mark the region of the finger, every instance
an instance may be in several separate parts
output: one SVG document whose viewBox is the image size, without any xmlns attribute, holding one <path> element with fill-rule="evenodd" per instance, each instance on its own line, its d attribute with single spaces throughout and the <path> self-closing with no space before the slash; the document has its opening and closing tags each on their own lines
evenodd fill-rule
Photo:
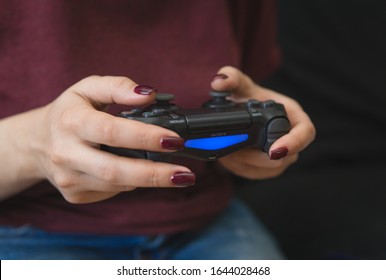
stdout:
<svg viewBox="0 0 386 280">
<path fill-rule="evenodd" d="M 83 108 L 70 111 L 64 113 L 62 123 L 64 131 L 71 131 L 80 138 L 86 141 L 94 143 L 103 144 L 116 147 L 128 148 L 152 151 L 163 151 L 178 150 L 182 148 L 184 141 L 177 133 L 159 126 L 147 124 L 137 121 L 114 116 L 104 112 L 95 110 L 91 108 Z"/>
<path fill-rule="evenodd" d="M 254 83 L 252 79 L 236 68 L 229 66 L 225 66 L 220 69 L 217 74 L 212 81 L 211 85 L 214 90 L 219 91 L 230 91 L 238 98 L 252 98 L 256 97 L 256 94 L 259 93 L 259 97 L 262 101 L 266 98 L 264 92 L 259 92 L 260 87 Z"/>
<path fill-rule="evenodd" d="M 293 163 L 297 160 L 298 156 L 297 154 L 289 156 L 287 158 L 280 160 L 271 160 L 267 154 L 255 148 L 249 148 L 238 151 L 220 159 L 220 161 L 227 161 L 231 162 L 236 167 L 239 163 L 253 167 L 258 168 L 274 169 L 289 165 Z"/>
<path fill-rule="evenodd" d="M 282 174 L 291 164 L 297 160 L 297 155 L 292 155 L 294 156 L 289 156 L 280 160 L 281 164 L 278 166 L 273 168 L 269 167 L 259 167 L 242 162 L 238 161 L 219 161 L 222 165 L 233 173 L 241 177 L 252 180 L 260 180 L 272 178 L 276 177 Z"/>
<path fill-rule="evenodd" d="M 97 108 L 107 104 L 117 104 L 137 106 L 146 103 L 151 102 L 154 98 L 157 90 L 151 86 L 139 85 L 133 81 L 125 77 L 109 76 L 90 76 L 80 81 L 68 89 L 69 91 L 77 94 L 88 100 L 92 101 Z"/>
<path fill-rule="evenodd" d="M 303 110 L 299 109 L 291 109 L 293 108 L 287 110 L 290 121 L 292 127 L 288 134 L 284 135 L 274 142 L 270 148 L 269 154 L 271 155 L 277 151 L 280 151 L 287 148 L 288 154 L 296 154 L 305 149 L 308 145 L 314 141 L 316 133 L 315 128 L 311 121 L 309 117 Z M 296 113 L 292 113 L 292 111 L 296 111 Z"/>
<path fill-rule="evenodd" d="M 244 100 L 240 100 L 239 97 L 247 98 L 255 98 L 261 100 L 272 99 L 285 105 L 292 128 L 289 134 L 283 136 L 272 145 L 269 153 L 272 158 L 280 158 L 287 155 L 287 153 L 294 155 L 306 148 L 315 138 L 315 128 L 308 116 L 297 102 L 286 96 L 265 88 L 258 86 L 246 75 L 234 67 L 227 66 L 220 69 L 212 82 L 213 89 L 218 90 L 232 90 L 238 101 L 246 101 Z"/>
<path fill-rule="evenodd" d="M 257 167 L 274 168 L 280 167 L 283 163 L 279 161 L 270 160 L 270 159 L 266 152 L 264 152 L 256 148 L 247 148 L 233 153 L 222 158 L 219 160 L 224 160 L 232 162 L 241 162 L 245 164 Z"/>
<path fill-rule="evenodd" d="M 112 197 L 123 191 L 130 191 L 135 189 L 135 187 L 128 186 L 124 186 L 109 184 L 87 174 L 82 173 L 73 171 L 69 171 L 67 172 L 62 172 L 55 175 L 52 179 L 53 184 L 56 186 L 63 196 L 68 202 L 76 204 L 85 203 L 89 203 L 104 200 Z"/>
<path fill-rule="evenodd" d="M 103 181 L 91 175 L 84 173 L 78 172 L 79 175 L 76 180 L 73 180 L 73 182 L 72 186 L 76 187 L 77 191 L 84 192 L 100 192 L 111 193 L 111 194 L 115 193 L 131 191 L 137 188 L 138 187 L 128 185 L 110 184 L 105 181 Z M 69 187 L 68 186 L 63 189 L 69 189 Z"/>
<path fill-rule="evenodd" d="M 139 187 L 164 187 L 187 186 L 195 184 L 195 175 L 187 168 L 182 166 L 159 162 L 155 162 L 148 160 L 123 157 L 118 156 L 89 147 L 83 147 L 79 150 L 75 149 L 72 154 L 78 155 L 76 157 L 72 156 L 64 157 L 62 161 L 63 165 L 69 166 L 73 169 L 89 175 L 107 183 L 106 187 L 109 185 L 115 185 Z M 111 191 L 108 187 L 105 191 Z"/>
<path fill-rule="evenodd" d="M 63 196 L 66 200 L 67 201 L 74 204 L 83 204 L 96 202 L 105 200 L 115 196 L 121 192 L 107 192 L 89 191 L 73 192 L 69 192 L 66 190 L 61 192 Z"/>
</svg>

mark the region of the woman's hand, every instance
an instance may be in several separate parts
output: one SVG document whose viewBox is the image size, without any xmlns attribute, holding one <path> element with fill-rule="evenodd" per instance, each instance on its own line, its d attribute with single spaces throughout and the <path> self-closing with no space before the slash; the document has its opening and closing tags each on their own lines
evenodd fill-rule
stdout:
<svg viewBox="0 0 386 280">
<path fill-rule="evenodd" d="M 218 91 L 229 90 L 233 92 L 232 99 L 236 102 L 243 102 L 249 99 L 257 99 L 262 101 L 271 99 L 284 105 L 288 115 L 292 127 L 289 133 L 281 137 L 270 147 L 269 156 L 264 152 L 255 148 L 247 148 L 231 154 L 220 159 L 220 163 L 226 168 L 236 175 L 249 179 L 264 179 L 274 177 L 279 175 L 297 160 L 299 152 L 308 146 L 315 139 L 315 129 L 309 117 L 295 100 L 283 95 L 255 84 L 248 76 L 235 68 L 227 66 L 220 69 L 218 73 L 213 80 L 211 85 L 213 89 Z"/>
<path fill-rule="evenodd" d="M 67 201 L 74 203 L 87 203 L 106 199 L 113 196 L 122 191 L 129 191 L 139 187 L 168 187 L 192 185 L 195 181 L 195 175 L 186 167 L 140 159 L 122 157 L 100 150 L 100 144 L 118 147 L 163 152 L 175 151 L 183 147 L 183 140 L 175 132 L 156 126 L 146 124 L 136 121 L 113 116 L 103 111 L 107 105 L 115 103 L 133 106 L 140 106 L 153 102 L 155 95 L 155 89 L 147 86 L 140 86 L 126 77 L 105 77 L 93 76 L 85 79 L 72 86 L 64 92 L 54 101 L 46 106 L 4 121 L 12 122 L 20 128 L 24 127 L 25 131 L 19 131 L 14 140 L 21 149 L 14 149 L 19 161 L 29 165 L 30 174 L 36 179 L 48 179 L 62 194 Z M 6 191 L 4 187 L 0 195 L 4 197 L 14 194 L 15 190 Z M 0 183 L 0 187 L 5 186 L 4 178 Z M 14 186 L 19 182 L 13 182 Z M 20 182 L 24 179 L 18 178 Z"/>
</svg>

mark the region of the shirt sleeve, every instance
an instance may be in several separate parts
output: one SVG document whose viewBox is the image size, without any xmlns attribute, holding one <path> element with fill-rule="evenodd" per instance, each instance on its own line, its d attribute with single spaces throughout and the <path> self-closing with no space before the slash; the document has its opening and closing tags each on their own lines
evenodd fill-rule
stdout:
<svg viewBox="0 0 386 280">
<path fill-rule="evenodd" d="M 280 50 L 276 41 L 277 17 L 277 10 L 276 1 L 272 0 L 249 0 L 233 1 L 229 0 L 230 13 L 232 20 L 234 31 L 234 36 L 240 48 L 240 60 L 241 69 L 256 81 L 260 81 L 268 78 L 279 65 L 280 61 Z"/>
</svg>

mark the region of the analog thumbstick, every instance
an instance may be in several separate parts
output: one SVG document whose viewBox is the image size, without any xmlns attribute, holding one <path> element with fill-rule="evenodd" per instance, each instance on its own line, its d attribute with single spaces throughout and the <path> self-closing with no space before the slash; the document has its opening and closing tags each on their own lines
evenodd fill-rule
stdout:
<svg viewBox="0 0 386 280">
<path fill-rule="evenodd" d="M 212 91 L 208 94 L 213 98 L 207 102 L 203 104 L 203 107 L 214 108 L 230 108 L 235 106 L 237 105 L 233 102 L 226 99 L 226 97 L 230 96 L 231 94 L 231 92 L 225 91 L 219 92 L 221 91 Z"/>
</svg>

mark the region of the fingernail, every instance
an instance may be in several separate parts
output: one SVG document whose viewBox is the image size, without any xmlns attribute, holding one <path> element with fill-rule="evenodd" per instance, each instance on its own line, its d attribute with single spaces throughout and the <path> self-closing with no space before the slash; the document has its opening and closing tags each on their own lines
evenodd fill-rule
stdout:
<svg viewBox="0 0 386 280">
<path fill-rule="evenodd" d="M 184 147 L 184 139 L 183 139 L 179 137 L 165 137 L 161 139 L 161 147 L 168 150 L 182 150 Z"/>
<path fill-rule="evenodd" d="M 156 93 L 157 91 L 158 90 L 150 86 L 144 85 L 139 85 L 135 87 L 134 90 L 135 93 L 143 95 L 149 95 L 154 92 Z"/>
<path fill-rule="evenodd" d="M 176 172 L 171 178 L 171 182 L 176 186 L 181 186 L 181 187 L 194 185 L 196 181 L 196 177 L 194 173 L 188 172 Z"/>
<path fill-rule="evenodd" d="M 270 155 L 270 159 L 273 160 L 278 160 L 284 158 L 288 153 L 288 149 L 286 148 L 280 148 L 273 150 Z"/>
<path fill-rule="evenodd" d="M 219 79 L 224 80 L 228 78 L 229 77 L 225 74 L 219 73 L 221 74 L 217 74 L 213 77 L 212 81 L 218 80 Z"/>
</svg>

